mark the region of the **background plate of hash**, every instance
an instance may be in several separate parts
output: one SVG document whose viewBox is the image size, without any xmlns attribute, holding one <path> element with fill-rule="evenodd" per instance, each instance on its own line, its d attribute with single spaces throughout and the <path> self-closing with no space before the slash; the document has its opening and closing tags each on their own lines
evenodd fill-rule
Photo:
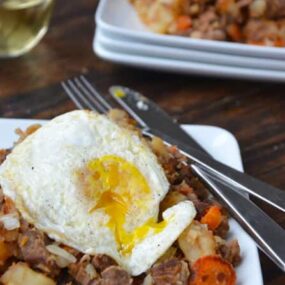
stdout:
<svg viewBox="0 0 285 285">
<path fill-rule="evenodd" d="M 262 59 L 267 58 L 283 60 L 285 59 L 285 48 L 281 48 L 265 46 L 259 46 L 232 42 L 208 40 L 206 39 L 197 39 L 181 36 L 160 34 L 152 32 L 143 24 L 129 0 L 100 0 L 100 2 L 96 12 L 95 18 L 97 26 L 114 37 L 119 38 L 128 42 L 133 41 L 133 42 L 146 43 L 161 46 L 170 46 L 180 48 L 226 54 L 244 56 L 248 56 L 262 60 Z"/>
</svg>

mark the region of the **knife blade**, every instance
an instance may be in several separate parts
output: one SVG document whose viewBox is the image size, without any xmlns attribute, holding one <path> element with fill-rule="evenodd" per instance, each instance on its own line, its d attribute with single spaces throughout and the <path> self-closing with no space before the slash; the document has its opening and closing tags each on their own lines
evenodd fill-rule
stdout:
<svg viewBox="0 0 285 285">
<path fill-rule="evenodd" d="M 219 179 L 223 179 L 232 189 L 244 191 L 258 198 L 284 212 L 285 212 L 285 192 L 248 175 L 232 168 L 211 158 L 201 147 L 197 148 L 193 147 L 193 139 L 191 142 L 187 141 L 186 134 L 172 119 L 153 102 L 139 93 L 128 88 L 120 86 L 113 86 L 109 90 L 114 99 L 132 116 L 138 121 L 145 131 L 148 131 L 152 134 L 160 137 L 170 144 L 175 145 L 190 159 L 206 169 Z M 199 144 L 194 141 L 194 145 Z"/>
</svg>

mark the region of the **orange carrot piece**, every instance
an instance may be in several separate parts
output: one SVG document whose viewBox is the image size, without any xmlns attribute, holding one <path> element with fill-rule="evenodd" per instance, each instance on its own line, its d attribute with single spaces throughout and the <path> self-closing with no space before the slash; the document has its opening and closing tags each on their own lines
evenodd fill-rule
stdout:
<svg viewBox="0 0 285 285">
<path fill-rule="evenodd" d="M 5 243 L 4 241 L 0 241 L 0 266 L 4 265 L 5 261 L 12 256 L 12 252 L 10 247 L 9 244 Z"/>
<path fill-rule="evenodd" d="M 242 40 L 242 34 L 240 28 L 237 24 L 232 24 L 228 26 L 227 31 L 232 40 L 233 40 L 238 42 Z"/>
<path fill-rule="evenodd" d="M 279 37 L 275 40 L 274 45 L 276 47 L 284 47 L 285 45 L 285 40 L 283 40 L 283 39 Z"/>
<path fill-rule="evenodd" d="M 189 285 L 236 285 L 236 274 L 231 264 L 224 260 L 218 256 L 206 256 L 198 259 L 194 264 L 192 268 L 194 272 L 193 276 L 190 280 Z"/>
<path fill-rule="evenodd" d="M 233 0 L 218 0 L 216 6 L 217 10 L 221 13 L 225 13 L 228 12 L 231 6 L 234 3 Z"/>
<path fill-rule="evenodd" d="M 214 231 L 220 224 L 221 223 L 223 218 L 222 215 L 220 207 L 216 206 L 211 206 L 203 217 L 202 217 L 200 222 L 203 224 L 207 224 L 210 230 Z"/>
<path fill-rule="evenodd" d="M 191 18 L 190 17 L 185 15 L 182 15 L 178 17 L 177 21 L 176 25 L 177 23 L 177 29 L 180 31 L 185 31 L 190 28 L 191 28 L 192 24 Z"/>
<path fill-rule="evenodd" d="M 265 44 L 265 42 L 260 40 L 261 41 L 253 40 L 249 40 L 245 42 L 248 44 L 259 46 L 264 46 Z"/>
</svg>

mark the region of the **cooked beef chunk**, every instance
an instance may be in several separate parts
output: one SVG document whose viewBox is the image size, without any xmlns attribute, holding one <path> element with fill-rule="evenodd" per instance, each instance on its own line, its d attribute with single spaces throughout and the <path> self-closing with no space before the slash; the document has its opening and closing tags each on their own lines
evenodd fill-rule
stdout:
<svg viewBox="0 0 285 285">
<path fill-rule="evenodd" d="M 102 279 L 100 285 L 129 285 L 133 284 L 133 281 L 128 272 L 122 269 L 121 267 L 117 266 L 110 266 L 102 272 Z"/>
<path fill-rule="evenodd" d="M 6 158 L 6 157 L 9 153 L 10 151 L 6 149 L 0 149 L 0 165 L 3 163 Z"/>
<path fill-rule="evenodd" d="M 279 38 L 279 28 L 276 24 L 275 22 L 267 20 L 249 20 L 247 24 L 245 26 L 243 30 L 245 41 L 257 44 L 262 44 L 267 43 L 267 45 L 275 45 L 277 41 L 282 39 L 283 38 Z"/>
<path fill-rule="evenodd" d="M 81 285 L 91 285 L 100 284 L 99 282 L 98 284 L 99 278 L 99 276 L 91 262 L 91 257 L 88 255 L 84 255 L 78 263 L 74 263 L 69 266 L 69 272 L 72 277 Z"/>
<path fill-rule="evenodd" d="M 268 17 L 273 18 L 280 18 L 285 17 L 285 0 L 266 0 L 267 4 L 267 13 Z"/>
<path fill-rule="evenodd" d="M 102 285 L 101 280 L 102 279 L 96 279 L 92 281 L 87 285 Z"/>
<path fill-rule="evenodd" d="M 0 185 L 0 207 L 2 210 L 2 206 L 4 201 L 4 196 L 3 191 Z"/>
<path fill-rule="evenodd" d="M 220 245 L 220 246 L 218 249 L 218 250 L 222 257 L 234 266 L 237 266 L 240 262 L 241 261 L 240 250 L 239 244 L 237 240 L 233 240 L 225 244 Z"/>
<path fill-rule="evenodd" d="M 113 265 L 117 265 L 116 261 L 114 260 L 110 257 L 106 255 L 102 254 L 98 254 L 94 256 L 92 260 L 92 263 L 96 269 L 97 270 L 101 272 L 102 271 L 103 271 L 107 268 Z"/>
<path fill-rule="evenodd" d="M 226 238 L 227 235 L 229 230 L 229 226 L 228 217 L 224 215 L 223 216 L 222 220 L 221 222 L 217 229 L 214 232 L 214 234 L 220 236 L 222 238 Z"/>
<path fill-rule="evenodd" d="M 37 268 L 50 275 L 53 276 L 57 275 L 59 273 L 59 269 L 52 255 L 47 251 L 45 243 L 45 237 L 43 233 L 35 229 L 29 229 L 22 232 L 19 236 L 18 240 L 18 244 L 20 252 L 20 257 L 25 261 L 29 263 L 33 268 Z"/>
<path fill-rule="evenodd" d="M 167 261 L 157 265 L 153 266 L 153 267 L 150 271 L 153 280 L 156 285 L 185 285 L 188 283 L 188 279 L 190 274 L 189 270 L 188 265 L 185 261 L 174 258 Z"/>
</svg>

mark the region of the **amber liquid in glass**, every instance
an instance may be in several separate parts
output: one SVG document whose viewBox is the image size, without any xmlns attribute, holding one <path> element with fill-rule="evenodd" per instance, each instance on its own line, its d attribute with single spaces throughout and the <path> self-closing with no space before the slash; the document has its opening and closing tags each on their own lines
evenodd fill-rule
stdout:
<svg viewBox="0 0 285 285">
<path fill-rule="evenodd" d="M 37 44 L 47 31 L 50 17 L 53 6 L 54 0 L 0 0 L 0 57 L 11 57 L 20 55 L 29 50 Z"/>
</svg>

